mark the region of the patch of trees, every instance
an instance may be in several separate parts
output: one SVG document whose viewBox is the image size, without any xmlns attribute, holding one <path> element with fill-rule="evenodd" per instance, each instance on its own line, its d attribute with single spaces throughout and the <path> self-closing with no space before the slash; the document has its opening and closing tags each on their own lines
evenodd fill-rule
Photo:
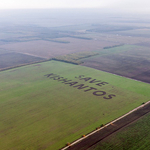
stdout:
<svg viewBox="0 0 150 150">
<path fill-rule="evenodd" d="M 98 53 L 92 52 L 80 52 L 78 53 L 74 53 L 61 56 L 59 56 L 51 59 L 53 60 L 62 61 L 63 62 L 70 63 L 78 65 L 84 62 L 80 61 L 80 59 L 86 58 L 96 55 L 98 55 Z"/>
<path fill-rule="evenodd" d="M 103 48 L 103 49 L 107 49 L 117 47 L 123 46 L 125 44 L 121 44 L 117 45 L 109 46 Z"/>
<path fill-rule="evenodd" d="M 57 58 L 52 58 L 51 60 L 61 61 L 62 62 L 69 63 L 77 65 L 81 64 L 83 62 L 72 60 L 68 60 L 59 58 L 55 57 Z"/>
<path fill-rule="evenodd" d="M 85 37 L 77 36 L 68 36 L 68 37 L 80 39 L 88 40 L 92 40 L 92 38 Z"/>
</svg>

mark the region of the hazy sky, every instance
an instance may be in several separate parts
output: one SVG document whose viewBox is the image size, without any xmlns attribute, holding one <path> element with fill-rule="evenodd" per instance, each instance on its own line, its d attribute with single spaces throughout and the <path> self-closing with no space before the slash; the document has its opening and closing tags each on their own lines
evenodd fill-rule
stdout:
<svg viewBox="0 0 150 150">
<path fill-rule="evenodd" d="M 101 8 L 112 8 L 123 9 L 127 10 L 127 9 L 131 10 L 148 11 L 150 10 L 150 0 L 0 0 L 0 9 L 13 9 L 18 8 L 16 9 L 29 8 L 92 8 L 96 7 Z"/>
</svg>

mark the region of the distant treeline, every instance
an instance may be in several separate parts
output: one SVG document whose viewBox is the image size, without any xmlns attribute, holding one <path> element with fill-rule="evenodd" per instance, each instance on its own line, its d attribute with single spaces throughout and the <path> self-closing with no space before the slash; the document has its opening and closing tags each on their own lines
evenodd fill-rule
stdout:
<svg viewBox="0 0 150 150">
<path fill-rule="evenodd" d="M 44 39 L 42 40 L 49 41 L 59 43 L 63 43 L 66 44 L 71 42 L 68 41 L 59 40 L 53 39 Z"/>
<path fill-rule="evenodd" d="M 96 55 L 98 55 L 98 53 L 92 52 L 78 52 L 80 53 L 75 53 L 62 56 L 60 56 L 53 58 L 43 60 L 35 61 L 30 63 L 26 63 L 13 66 L 0 69 L 0 71 L 3 71 L 16 68 L 29 65 L 34 64 L 45 62 L 53 60 L 64 62 L 73 64 L 78 65 L 84 62 L 80 61 L 80 59 L 86 58 Z"/>
<path fill-rule="evenodd" d="M 92 38 L 87 37 L 75 36 L 68 36 L 68 37 L 80 39 L 88 40 L 92 40 Z"/>
<path fill-rule="evenodd" d="M 96 55 L 98 55 L 98 53 L 92 52 L 80 52 L 78 53 L 74 53 L 62 56 L 59 56 L 51 59 L 54 60 L 65 62 L 74 64 L 78 65 L 84 62 L 80 61 L 80 59 L 86 58 Z"/>
<path fill-rule="evenodd" d="M 56 58 L 52 58 L 51 60 L 61 61 L 62 62 L 69 63 L 77 65 L 81 64 L 83 62 L 72 60 L 68 60 Z"/>
<path fill-rule="evenodd" d="M 117 47 L 125 45 L 123 44 L 118 44 L 120 45 L 108 46 L 103 48 L 103 49 L 107 49 Z"/>
</svg>

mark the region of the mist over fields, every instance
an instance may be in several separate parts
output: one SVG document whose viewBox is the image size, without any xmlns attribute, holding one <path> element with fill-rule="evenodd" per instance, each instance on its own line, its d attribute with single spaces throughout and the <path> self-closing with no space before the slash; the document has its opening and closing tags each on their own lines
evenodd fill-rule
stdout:
<svg viewBox="0 0 150 150">
<path fill-rule="evenodd" d="M 87 23 L 93 23 L 91 24 L 98 23 L 107 23 L 116 22 L 144 23 L 148 23 L 150 22 L 148 18 L 149 14 L 144 13 L 122 12 L 112 9 L 100 9 L 96 8 L 86 9 L 71 9 L 67 8 L 69 9 L 22 9 L 0 10 L 0 20 L 1 24 L 3 23 L 7 24 L 11 23 L 25 25 L 37 25 L 45 27 L 53 27 L 67 25 L 75 25 Z"/>
<path fill-rule="evenodd" d="M 99 129 L 119 117 L 142 105 L 143 106 L 149 101 L 150 93 L 150 22 L 149 14 L 130 11 L 129 12 L 118 9 L 103 9 L 97 8 L 85 9 L 73 9 L 22 9 L 0 10 L 0 109 L 0 149 L 7 150 L 15 149 L 53 150 L 68 146 L 74 141 L 82 137 L 83 138 L 92 131 Z M 89 146 L 90 142 L 85 146 L 91 147 L 91 150 L 100 150 L 99 145 L 103 145 L 107 146 L 102 150 L 108 150 L 114 144 L 111 138 L 112 143 L 98 143 L 99 139 L 95 137 L 95 141 Z M 141 130 L 139 133 L 144 137 L 150 131 L 149 126 L 146 126 L 146 133 L 138 121 Z M 142 111 L 137 115 L 132 113 L 133 118 L 127 122 L 133 122 L 135 118 L 141 117 L 146 114 Z M 128 125 L 124 120 L 117 126 L 121 128 Z M 147 115 L 144 119 L 149 123 L 149 109 L 146 110 Z M 111 126 L 110 135 L 114 132 L 113 123 L 108 126 Z M 123 141 L 119 141 L 115 142 L 122 148 Z M 130 147 L 134 147 L 134 137 L 130 143 Z M 141 141 L 146 148 L 148 142 L 136 140 L 136 142 Z M 129 131 L 136 127 L 134 125 L 128 129 Z M 126 146 L 128 149 L 128 141 L 126 141 Z M 134 133 L 136 138 L 140 136 Z M 93 143 L 97 143 L 94 147 Z"/>
</svg>

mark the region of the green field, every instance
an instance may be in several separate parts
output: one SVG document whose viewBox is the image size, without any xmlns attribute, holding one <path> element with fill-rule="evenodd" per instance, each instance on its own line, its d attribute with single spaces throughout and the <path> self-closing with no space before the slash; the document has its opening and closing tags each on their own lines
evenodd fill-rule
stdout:
<svg viewBox="0 0 150 150">
<path fill-rule="evenodd" d="M 90 150 L 126 150 L 146 150 L 150 149 L 149 140 L 150 142 L 150 114 L 147 114 L 136 122 L 135 122 L 127 127 L 120 130 L 120 131 L 113 134 L 100 142 L 95 146 L 89 149 Z"/>
<path fill-rule="evenodd" d="M 150 85 L 148 84 L 128 79 L 100 71 L 85 67 L 71 64 L 54 61 L 47 62 L 41 63 L 0 72 L 0 140 L 0 149 L 7 150 L 27 150 L 31 149 L 34 150 L 41 149 L 54 150 L 65 146 L 66 142 L 71 142 L 90 132 L 102 124 L 105 124 L 121 116 L 136 107 L 149 100 L 150 94 Z"/>
</svg>

